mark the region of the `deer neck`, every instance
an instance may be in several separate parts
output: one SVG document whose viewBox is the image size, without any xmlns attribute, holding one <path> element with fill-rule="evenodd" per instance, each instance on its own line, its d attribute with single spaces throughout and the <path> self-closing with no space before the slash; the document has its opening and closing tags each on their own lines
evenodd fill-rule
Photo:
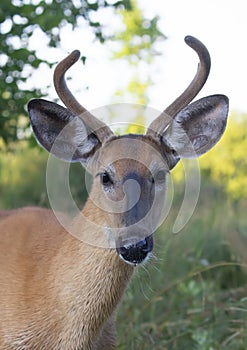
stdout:
<svg viewBox="0 0 247 350">
<path fill-rule="evenodd" d="M 57 259 L 56 269 L 57 273 L 55 283 L 58 287 L 59 302 L 61 303 L 61 307 L 66 309 L 66 329 L 77 329 L 78 337 L 83 327 L 83 334 L 87 334 L 88 339 L 95 339 L 95 338 L 105 322 L 109 319 L 122 297 L 134 270 L 132 266 L 127 264 L 119 258 L 116 249 L 103 247 L 99 244 L 99 237 L 105 234 L 105 230 L 104 225 L 91 226 L 95 215 L 99 218 L 96 212 L 97 208 L 94 207 L 91 201 L 88 201 L 80 215 L 73 222 L 72 227 L 75 232 L 86 232 L 90 239 L 83 234 L 80 239 L 68 234 L 67 238 L 59 252 L 60 256 Z M 67 255 L 70 262 L 60 266 L 59 262 L 64 260 Z M 92 238 L 95 237 L 95 245 Z"/>
</svg>

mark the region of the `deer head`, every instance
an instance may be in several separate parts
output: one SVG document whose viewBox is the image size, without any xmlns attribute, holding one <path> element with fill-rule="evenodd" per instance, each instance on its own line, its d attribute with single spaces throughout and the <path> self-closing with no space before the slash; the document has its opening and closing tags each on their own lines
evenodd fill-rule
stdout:
<svg viewBox="0 0 247 350">
<path fill-rule="evenodd" d="M 45 100 L 39 99 L 31 100 L 28 105 L 29 114 L 32 126 L 37 139 L 44 148 L 57 157 L 66 161 L 75 162 L 81 162 L 92 174 L 94 181 L 88 204 L 94 214 L 92 219 L 101 227 L 113 234 L 117 252 L 124 261 L 131 264 L 137 264 L 146 259 L 153 247 L 153 233 L 161 216 L 166 190 L 166 175 L 177 163 L 181 157 L 197 157 L 211 149 L 220 139 L 226 127 L 228 108 L 228 98 L 223 95 L 212 95 L 190 103 L 202 88 L 207 79 L 210 69 L 210 57 L 206 48 L 200 41 L 193 37 L 187 36 L 184 41 L 198 54 L 200 62 L 196 75 L 185 91 L 151 123 L 145 135 L 132 134 L 119 136 L 115 136 L 108 126 L 94 116 L 82 106 L 78 102 L 68 89 L 64 77 L 67 70 L 78 60 L 80 55 L 79 51 L 73 51 L 70 55 L 57 65 L 54 75 L 54 83 L 57 93 L 67 108 Z M 84 209 L 85 215 L 90 215 L 88 210 Z"/>
</svg>

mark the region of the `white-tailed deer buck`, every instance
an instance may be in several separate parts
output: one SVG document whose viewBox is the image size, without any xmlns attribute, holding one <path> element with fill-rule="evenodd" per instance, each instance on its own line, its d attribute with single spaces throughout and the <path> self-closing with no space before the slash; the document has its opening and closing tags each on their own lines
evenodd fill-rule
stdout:
<svg viewBox="0 0 247 350">
<path fill-rule="evenodd" d="M 130 134 L 132 135 L 115 136 L 108 126 L 96 118 L 77 102 L 68 89 L 64 78 L 65 72 L 79 59 L 79 51 L 74 51 L 57 66 L 54 75 L 54 82 L 57 93 L 67 108 L 41 99 L 31 100 L 28 105 L 29 116 L 36 138 L 43 147 L 65 161 L 81 162 L 93 176 L 93 183 L 90 195 L 81 213 L 70 222 L 67 230 L 60 224 L 51 210 L 35 208 L 25 208 L 1 213 L 0 230 L 0 350 L 108 350 L 116 348 L 116 341 L 114 317 L 115 310 L 136 267 L 149 257 L 153 247 L 153 234 L 161 215 L 166 189 L 166 174 L 174 167 L 181 157 L 190 157 L 199 156 L 213 147 L 223 134 L 226 124 L 228 109 L 228 98 L 223 95 L 213 95 L 189 104 L 203 86 L 208 76 L 210 68 L 210 57 L 205 45 L 189 35 L 184 41 L 198 54 L 200 61 L 196 75 L 189 86 L 149 127 L 145 135 Z"/>
</svg>

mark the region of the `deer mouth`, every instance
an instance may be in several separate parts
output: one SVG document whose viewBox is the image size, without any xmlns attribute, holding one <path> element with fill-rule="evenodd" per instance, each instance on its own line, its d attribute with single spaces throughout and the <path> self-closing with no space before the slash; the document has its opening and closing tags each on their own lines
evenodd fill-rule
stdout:
<svg viewBox="0 0 247 350">
<path fill-rule="evenodd" d="M 138 240 L 134 240 L 122 241 L 116 249 L 119 256 L 119 257 L 127 263 L 135 266 L 142 263 L 147 260 L 150 254 L 153 249 L 153 235 L 151 235 L 139 241 Z"/>
</svg>

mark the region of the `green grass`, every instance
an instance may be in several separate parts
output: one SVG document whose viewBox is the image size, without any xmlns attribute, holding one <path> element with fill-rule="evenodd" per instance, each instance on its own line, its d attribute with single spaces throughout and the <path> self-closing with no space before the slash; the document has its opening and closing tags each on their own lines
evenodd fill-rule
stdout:
<svg viewBox="0 0 247 350">
<path fill-rule="evenodd" d="M 246 254 L 240 254 L 237 237 L 237 232 L 247 232 L 247 220 L 243 221 L 243 213 L 247 203 L 239 203 L 237 207 L 218 194 L 208 196 L 208 192 L 206 188 L 201 196 L 194 215 L 183 231 L 176 235 L 170 234 L 176 211 L 176 207 L 171 213 L 167 221 L 156 235 L 156 256 L 145 267 L 139 267 L 135 276 L 118 311 L 118 331 L 119 343 L 118 350 L 146 350 L 150 349 L 159 350 L 223 350 L 247 350 L 247 281 L 245 272 L 247 267 L 247 239 L 245 249 Z"/>
</svg>

